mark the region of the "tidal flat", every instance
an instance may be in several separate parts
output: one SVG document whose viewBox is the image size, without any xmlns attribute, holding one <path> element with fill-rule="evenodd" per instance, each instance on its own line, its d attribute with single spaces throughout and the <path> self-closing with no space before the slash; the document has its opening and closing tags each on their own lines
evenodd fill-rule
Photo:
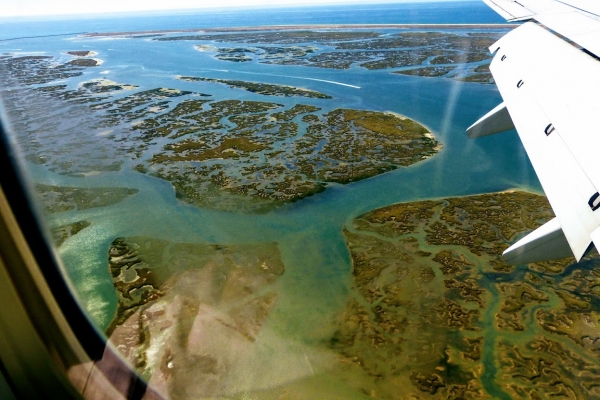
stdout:
<svg viewBox="0 0 600 400">
<path fill-rule="evenodd" d="M 553 216 L 544 197 L 522 192 L 453 197 L 458 194 L 492 192 L 509 187 L 528 187 L 526 169 L 512 151 L 491 154 L 504 146 L 463 141 L 463 124 L 494 95 L 486 47 L 510 28 L 417 31 L 370 28 L 360 30 L 217 32 L 183 36 L 176 32 L 128 35 L 126 40 L 77 38 L 42 55 L 5 54 L 0 56 L 2 91 L 18 144 L 40 184 L 35 186 L 51 222 L 52 236 L 85 305 L 126 356 L 155 385 L 174 398 L 224 397 L 293 398 L 397 398 L 400 392 L 420 398 L 593 398 L 599 395 L 597 345 L 600 267 L 593 257 L 575 265 L 566 260 L 509 268 L 498 255 L 509 245 Z M 458 108 L 436 106 L 447 97 L 445 90 L 458 97 Z M 497 185 L 481 183 L 503 165 L 505 169 Z M 133 56 L 127 51 L 133 42 L 149 52 Z M 101 66 L 86 62 L 92 56 L 104 61 Z M 154 57 L 168 50 L 171 58 Z"/>
<path fill-rule="evenodd" d="M 153 388 L 167 398 L 210 398 L 235 393 L 243 383 L 239 381 L 244 375 L 240 368 L 244 360 L 254 362 L 253 351 L 260 346 L 256 343 L 259 334 L 264 334 L 264 327 L 277 300 L 275 284 L 284 271 L 277 245 L 273 243 L 226 245 L 177 243 L 145 237 L 116 238 L 110 245 L 108 261 L 111 275 L 119 297 L 117 314 L 108 330 L 111 341 L 131 363 L 143 373 Z"/>
<path fill-rule="evenodd" d="M 91 188 L 71 187 L 51 185 L 35 184 L 35 190 L 43 210 L 48 213 L 56 213 L 70 211 L 83 210 L 96 207 L 106 207 L 118 203 L 131 196 L 137 193 L 137 189 L 113 187 L 101 187 Z"/>
<path fill-rule="evenodd" d="M 597 289 L 600 264 L 597 259 L 591 258 L 577 264 L 568 259 L 509 268 L 500 258 L 501 251 L 517 236 L 532 229 L 553 216 L 545 197 L 525 192 L 504 192 L 458 198 L 451 198 L 394 205 L 374 210 L 355 219 L 345 228 L 344 233 L 352 258 L 353 293 L 345 311 L 339 317 L 339 328 L 331 341 L 331 347 L 343 357 L 340 368 L 351 375 L 358 370 L 367 377 L 357 389 L 380 398 L 393 398 L 397 392 L 422 398 L 495 398 L 499 397 L 537 399 L 558 396 L 577 399 L 598 397 L 600 389 L 598 347 L 600 316 L 595 310 L 600 299 Z M 490 369 L 498 372 L 492 380 L 485 376 Z"/>
<path fill-rule="evenodd" d="M 49 216 L 53 214 L 68 212 L 74 212 L 96 208 L 106 207 L 117 204 L 131 196 L 135 195 L 139 191 L 137 189 L 118 187 L 73 187 L 52 185 L 36 184 L 34 185 L 37 204 L 40 206 L 43 213 Z M 50 233 L 54 246 L 59 247 L 68 239 L 91 225 L 91 222 L 86 220 L 79 220 L 56 226 L 56 223 L 50 223 Z"/>
<path fill-rule="evenodd" d="M 53 80 L 65 81 L 82 75 L 81 64 L 56 65 L 56 59 L 45 57 L 17 57 L 0 60 L 10 70 L 6 84 L 21 84 L 27 88 L 6 92 L 16 112 L 22 107 L 39 108 L 58 123 L 23 112 L 18 128 L 23 128 L 22 145 L 28 160 L 58 173 L 78 176 L 118 170 L 127 158 L 135 170 L 171 182 L 179 200 L 196 206 L 234 212 L 262 213 L 325 191 L 329 184 L 345 184 L 365 179 L 428 159 L 443 147 L 429 130 L 417 122 L 396 113 L 353 109 L 337 109 L 324 113 L 321 106 L 296 102 L 292 105 L 268 101 L 270 97 L 296 97 L 322 100 L 325 108 L 333 97 L 324 93 L 290 86 L 245 81 L 183 76 L 177 78 L 209 90 L 214 82 L 242 89 L 264 96 L 266 101 L 227 99 L 214 99 L 211 93 L 163 87 L 142 90 L 136 85 L 99 78 L 83 81 L 73 90 L 65 83 L 53 84 Z M 76 138 L 83 131 L 92 132 L 93 140 L 82 142 Z"/>
<path fill-rule="evenodd" d="M 352 260 L 351 285 L 346 304 L 333 322 L 334 328 L 328 339 L 303 344 L 303 355 L 310 358 L 312 375 L 243 393 L 268 398 L 283 393 L 296 399 L 314 391 L 343 390 L 374 398 L 395 399 L 398 393 L 423 399 L 496 398 L 542 398 L 560 396 L 574 399 L 593 398 L 599 395 L 598 327 L 600 316 L 595 310 L 600 298 L 600 263 L 592 257 L 574 265 L 569 259 L 508 268 L 499 257 L 508 242 L 554 216 L 545 197 L 527 192 L 515 191 L 397 204 L 370 211 L 353 219 L 342 231 Z M 108 251 L 108 265 L 120 302 L 108 332 L 114 344 L 165 395 L 185 399 L 197 396 L 239 398 L 239 389 L 253 373 L 242 368 L 267 349 L 280 348 L 283 338 L 273 334 L 274 327 L 268 320 L 277 310 L 281 289 L 277 284 L 286 271 L 277 242 L 230 245 L 179 243 L 147 237 L 114 238 Z M 303 363 L 297 354 L 289 354 L 289 342 L 279 361 Z"/>
<path fill-rule="evenodd" d="M 209 78 L 181 76 L 177 78 L 184 81 L 193 82 L 207 82 L 223 84 L 233 88 L 240 88 L 255 93 L 265 95 L 291 97 L 295 96 L 311 98 L 331 99 L 332 97 L 316 91 L 304 89 L 283 85 L 275 85 L 262 83 L 233 80 L 215 79 Z"/>
<path fill-rule="evenodd" d="M 209 35 L 190 35 L 159 37 L 152 39 L 159 41 L 203 41 L 237 43 L 237 47 L 220 47 L 216 44 L 195 46 L 200 51 L 214 53 L 214 57 L 220 60 L 232 62 L 250 62 L 255 61 L 266 64 L 293 65 L 334 69 L 348 69 L 352 67 L 359 67 L 371 70 L 396 69 L 393 73 L 434 77 L 444 76 L 469 82 L 494 83 L 490 73 L 479 68 L 479 63 L 490 58 L 488 48 L 501 37 L 502 33 L 491 33 L 486 32 L 463 34 L 445 31 L 420 32 L 408 29 L 408 31 L 387 35 L 376 32 L 342 32 L 331 30 L 317 33 L 309 31 L 276 31 L 246 34 L 242 33 L 217 33 Z M 314 42 L 319 45 L 307 45 Z M 509 25 L 504 29 L 512 29 Z"/>
</svg>

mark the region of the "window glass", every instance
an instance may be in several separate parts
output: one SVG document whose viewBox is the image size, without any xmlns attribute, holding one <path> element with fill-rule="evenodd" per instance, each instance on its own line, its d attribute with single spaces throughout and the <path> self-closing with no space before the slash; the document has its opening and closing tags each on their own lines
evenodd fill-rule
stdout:
<svg viewBox="0 0 600 400">
<path fill-rule="evenodd" d="M 573 265 L 571 259 L 509 267 L 499 255 L 513 242 L 554 216 L 515 132 L 470 141 L 464 129 L 502 101 L 489 71 L 489 46 L 514 28 L 480 1 L 448 1 L 415 3 L 311 5 L 268 8 L 235 8 L 82 16 L 4 18 L 0 26 L 0 93 L 13 139 L 24 162 L 51 241 L 82 306 L 120 352 L 157 392 L 169 398 L 399 398 L 504 398 L 548 396 L 594 397 L 600 368 L 596 352 L 597 265 L 593 259 Z"/>
</svg>

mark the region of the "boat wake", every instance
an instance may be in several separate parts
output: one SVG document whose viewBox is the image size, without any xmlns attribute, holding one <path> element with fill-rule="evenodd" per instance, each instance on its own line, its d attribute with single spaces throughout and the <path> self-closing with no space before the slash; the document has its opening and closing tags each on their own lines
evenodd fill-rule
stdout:
<svg viewBox="0 0 600 400">
<path fill-rule="evenodd" d="M 335 81 L 321 79 L 304 77 L 292 76 L 288 76 L 291 78 L 302 79 L 316 81 L 344 86 L 353 88 L 357 89 L 361 89 L 361 87 L 359 86 L 349 84 Z"/>
<path fill-rule="evenodd" d="M 261 73 L 242 71 L 236 71 L 234 72 L 239 73 L 257 75 L 264 75 L 281 77 L 308 80 L 322 82 L 349 87 L 357 89 L 361 89 L 361 87 L 354 85 L 336 81 L 305 77 L 284 75 L 267 73 Z M 228 70 L 216 69 L 205 69 L 205 70 L 221 72 L 229 72 Z"/>
</svg>

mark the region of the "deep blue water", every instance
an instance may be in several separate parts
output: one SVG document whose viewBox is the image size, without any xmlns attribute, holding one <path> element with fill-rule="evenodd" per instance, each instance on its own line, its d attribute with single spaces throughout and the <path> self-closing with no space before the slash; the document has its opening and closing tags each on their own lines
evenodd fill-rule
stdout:
<svg viewBox="0 0 600 400">
<path fill-rule="evenodd" d="M 250 8 L 211 10 L 179 11 L 175 12 L 111 15 L 72 17 L 46 19 L 40 18 L 0 19 L 0 40 L 41 35 L 51 35 L 87 32 L 103 32 L 175 29 L 189 29 L 244 26 L 301 24 L 385 24 L 418 23 L 436 24 L 457 23 L 502 23 L 506 22 L 481 1 L 458 1 L 454 2 L 433 2 L 392 4 L 344 5 L 310 7 L 294 7 L 259 9 Z"/>
</svg>

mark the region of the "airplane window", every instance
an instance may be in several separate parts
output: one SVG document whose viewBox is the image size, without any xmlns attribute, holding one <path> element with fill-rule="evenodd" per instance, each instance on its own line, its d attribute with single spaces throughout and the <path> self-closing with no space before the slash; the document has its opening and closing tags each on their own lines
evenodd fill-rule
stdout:
<svg viewBox="0 0 600 400">
<path fill-rule="evenodd" d="M 408 2 L 242 6 L 189 10 L 140 10 L 89 15 L 84 8 L 29 11 L 13 8 L 0 15 L 0 94 L 9 155 L 25 178 L 11 187 L 3 180 L 3 192 L 28 191 L 35 210 L 20 212 L 33 221 L 23 231 L 37 259 L 48 257 L 58 265 L 39 265 L 61 307 L 75 298 L 81 310 L 63 311 L 85 350 L 102 348 L 89 358 L 101 375 L 93 375 L 91 366 L 65 368 L 77 391 L 88 399 L 105 390 L 132 398 L 212 399 L 397 398 L 594 398 L 600 387 L 600 364 L 597 353 L 600 264 L 593 256 L 575 264 L 568 242 L 538 249 L 542 258 L 502 258 L 504 250 L 548 221 L 561 229 L 505 107 L 468 132 L 481 137 L 489 121 L 503 121 L 510 132 L 471 140 L 464 131 L 503 100 L 490 69 L 490 46 L 522 24 L 509 22 L 480 1 Z M 47 245 L 32 245 L 37 224 Z M 6 364 L 0 371 L 10 380 Z"/>
</svg>

